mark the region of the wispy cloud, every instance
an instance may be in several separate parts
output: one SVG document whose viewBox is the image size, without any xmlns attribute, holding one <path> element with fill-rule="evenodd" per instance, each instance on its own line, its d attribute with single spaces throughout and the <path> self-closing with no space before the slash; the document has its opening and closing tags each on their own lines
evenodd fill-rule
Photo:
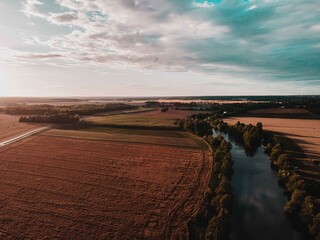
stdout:
<svg viewBox="0 0 320 240">
<path fill-rule="evenodd" d="M 25 44 L 42 46 L 47 48 L 47 52 L 39 52 L 31 50 L 20 51 L 16 50 L 6 54 L 6 59 L 13 61 L 39 61 L 57 64 L 75 64 L 92 66 L 94 64 L 110 68 L 133 69 L 156 69 L 166 71 L 191 71 L 220 77 L 224 76 L 242 81 L 247 78 L 253 81 L 281 81 L 285 80 L 300 81 L 315 81 L 320 79 L 320 2 L 316 0 L 285 0 L 281 1 L 265 0 L 240 1 L 236 0 L 179 0 L 175 1 L 167 0 L 119 0 L 115 1 L 95 0 L 58 0 L 50 2 L 42 0 L 24 0 L 20 7 L 22 12 L 32 20 L 33 26 L 35 20 L 40 19 L 50 26 L 55 26 L 69 30 L 58 31 L 49 36 L 43 35 L 33 36 L 23 39 Z"/>
</svg>

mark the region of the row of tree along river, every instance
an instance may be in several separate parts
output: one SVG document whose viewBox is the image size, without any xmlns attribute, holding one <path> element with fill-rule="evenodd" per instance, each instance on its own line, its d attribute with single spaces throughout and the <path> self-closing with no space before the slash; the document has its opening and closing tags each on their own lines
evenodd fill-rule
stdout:
<svg viewBox="0 0 320 240">
<path fill-rule="evenodd" d="M 284 143 L 285 139 L 263 130 L 262 122 L 255 126 L 238 123 L 233 126 L 229 126 L 225 122 L 209 115 L 200 114 L 192 116 L 185 120 L 179 121 L 179 125 L 188 131 L 202 137 L 212 147 L 213 157 L 212 174 L 207 192 L 204 197 L 199 210 L 189 222 L 189 239 L 226 239 L 265 240 L 274 239 L 285 240 L 320 239 L 320 200 L 319 185 L 302 177 L 296 169 L 294 155 L 289 153 L 288 144 Z"/>
</svg>

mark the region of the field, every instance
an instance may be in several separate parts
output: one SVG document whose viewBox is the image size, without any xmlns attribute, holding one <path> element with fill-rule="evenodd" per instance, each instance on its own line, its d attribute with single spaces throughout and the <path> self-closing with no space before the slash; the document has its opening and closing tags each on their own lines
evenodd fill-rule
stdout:
<svg viewBox="0 0 320 240">
<path fill-rule="evenodd" d="M 204 111 L 180 110 L 171 110 L 164 112 L 162 112 L 158 110 L 154 111 L 150 111 L 141 113 L 138 114 L 144 116 L 160 118 L 177 120 L 178 119 L 183 119 L 191 115 L 195 114 L 204 113 L 208 113 L 208 111 Z"/>
<path fill-rule="evenodd" d="M 19 123 L 19 117 L 17 116 L 13 116 L 4 114 L 0 114 L 0 141 L 6 140 L 21 134 L 43 126 L 44 125 L 35 124 Z"/>
<path fill-rule="evenodd" d="M 141 108 L 137 108 L 126 110 L 122 110 L 110 111 L 110 112 L 94 114 L 94 116 L 109 116 L 113 115 L 128 114 L 133 114 L 147 112 L 157 110 L 153 108 L 147 108 L 139 107 Z"/>
<path fill-rule="evenodd" d="M 320 120 L 298 119 L 292 119 L 270 118 L 241 117 L 234 118 L 229 118 L 224 120 L 229 124 L 234 124 L 238 121 L 248 124 L 255 124 L 262 121 L 264 129 L 280 134 L 289 138 L 295 141 L 302 149 L 306 153 L 308 161 L 313 160 L 320 160 Z"/>
<path fill-rule="evenodd" d="M 176 120 L 197 112 L 189 111 L 171 111 L 165 112 L 136 109 L 132 111 L 115 113 L 117 115 L 87 117 L 79 124 L 65 125 L 41 133 L 4 147 L 0 148 L 0 239 L 143 239 L 188 239 L 187 222 L 196 212 L 208 186 L 211 170 L 211 155 L 207 146 L 202 139 L 185 132 L 178 131 Z M 41 126 L 18 123 L 18 118 L 2 114 L 3 120 L 2 130 L 7 129 L 9 138 Z M 15 132 L 17 125 L 19 130 Z"/>
<path fill-rule="evenodd" d="M 304 119 L 314 119 L 319 117 L 309 112 L 308 110 L 300 108 L 269 108 L 267 109 L 258 109 L 249 111 L 242 116 L 251 117 L 257 117 L 276 118 L 285 118 Z"/>
<path fill-rule="evenodd" d="M 176 124 L 177 120 L 188 116 L 194 114 L 199 113 L 199 111 L 190 111 L 174 110 L 170 110 L 164 113 L 158 110 L 153 111 L 141 112 L 133 114 L 123 114 L 108 116 L 94 116 L 85 118 L 84 122 L 88 124 L 105 126 L 120 127 L 135 128 L 133 127 L 139 128 L 162 129 L 178 129 L 178 126 Z"/>
<path fill-rule="evenodd" d="M 173 132 L 177 134 L 177 137 L 172 137 L 142 134 L 135 134 L 115 133 L 111 133 L 92 131 L 67 130 L 63 130 L 53 129 L 55 130 L 50 130 L 45 133 L 45 135 L 50 136 L 66 137 L 83 139 L 100 140 L 116 141 L 120 142 L 137 143 L 153 144 L 162 145 L 192 148 L 198 148 L 199 146 L 195 141 L 181 134 L 179 137 L 178 132 Z"/>
<path fill-rule="evenodd" d="M 130 143 L 110 141 L 101 141 L 63 137 L 53 137 L 42 134 L 24 140 L 11 146 L 0 149 L 0 178 L 1 214 L 0 239 L 7 239 L 110 239 L 175 239 L 181 237 L 186 238 L 186 223 L 190 216 L 195 212 L 208 184 L 210 172 L 209 153 L 198 148 L 186 148 L 138 143 Z"/>
<path fill-rule="evenodd" d="M 131 128 L 129 127 L 146 128 L 159 128 L 177 129 L 177 125 L 175 124 L 176 120 L 166 118 L 164 119 L 160 119 L 155 117 L 151 117 L 135 114 L 136 115 L 130 114 L 124 114 L 124 115 L 102 116 L 97 116 L 89 117 L 85 119 L 85 123 L 88 124 L 117 127 L 126 127 Z"/>
</svg>

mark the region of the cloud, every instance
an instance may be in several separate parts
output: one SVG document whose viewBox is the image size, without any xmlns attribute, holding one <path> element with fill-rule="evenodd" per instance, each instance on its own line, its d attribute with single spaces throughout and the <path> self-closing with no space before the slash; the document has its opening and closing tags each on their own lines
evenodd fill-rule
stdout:
<svg viewBox="0 0 320 240">
<path fill-rule="evenodd" d="M 58 54 L 25 54 L 27 55 L 22 55 L 21 58 L 34 59 L 52 59 L 64 57 L 62 55 Z"/>
<path fill-rule="evenodd" d="M 60 10 L 54 12 L 39 10 L 44 3 L 39 0 L 25 0 L 21 10 L 27 15 L 44 19 L 50 24 L 70 27 L 70 32 L 56 35 L 47 39 L 42 39 L 40 43 L 56 52 L 63 53 L 63 60 L 83 64 L 100 64 L 110 67 L 160 69 L 170 71 L 189 71 L 238 77 L 242 79 L 246 77 L 255 80 L 276 80 L 291 79 L 295 81 L 316 80 L 320 78 L 320 55 L 319 50 L 320 3 L 316 0 L 301 1 L 297 0 L 285 1 L 263 0 L 242 1 L 234 0 L 178 0 L 174 1 L 164 0 L 119 0 L 115 1 L 93 0 L 55 0 L 56 8 Z M 42 54 L 33 53 L 41 59 Z M 47 56 L 56 55 L 49 52 Z"/>
<path fill-rule="evenodd" d="M 44 3 L 39 0 L 26 0 L 23 4 L 22 10 L 21 11 L 29 17 L 32 16 L 36 17 L 45 18 L 45 15 L 39 12 L 37 8 L 37 6 L 42 5 Z"/>
<path fill-rule="evenodd" d="M 311 25 L 311 30 L 316 31 L 320 31 L 320 24 L 316 24 L 312 26 Z"/>
<path fill-rule="evenodd" d="M 58 24 L 62 24 L 71 23 L 74 21 L 79 19 L 77 13 L 73 12 L 64 12 L 66 13 L 51 14 L 50 17 L 49 21 L 52 23 Z"/>
</svg>

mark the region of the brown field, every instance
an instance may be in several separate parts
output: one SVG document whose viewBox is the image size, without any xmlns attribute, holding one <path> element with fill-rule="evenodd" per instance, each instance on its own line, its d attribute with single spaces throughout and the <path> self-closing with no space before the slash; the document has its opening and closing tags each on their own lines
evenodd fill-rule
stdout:
<svg viewBox="0 0 320 240">
<path fill-rule="evenodd" d="M 158 145 L 109 141 L 101 141 L 39 135 L 0 149 L 0 205 L 0 239 L 7 239 L 168 239 L 187 238 L 187 228 L 186 224 L 191 215 L 196 211 L 208 184 L 210 173 L 210 154 L 198 148 L 186 148 Z"/>
<path fill-rule="evenodd" d="M 139 143 L 152 144 L 182 147 L 193 148 L 198 148 L 199 146 L 195 141 L 189 138 L 182 134 L 178 135 L 180 133 L 175 132 L 179 137 L 175 137 L 169 136 L 170 137 L 153 135 L 137 134 L 115 133 L 98 132 L 92 131 L 65 130 L 54 129 L 45 132 L 44 135 L 49 136 L 67 137 L 74 138 L 82 138 L 96 140 L 102 140 L 115 141 L 135 143 Z"/>
<path fill-rule="evenodd" d="M 237 117 L 233 118 L 229 118 L 224 120 L 229 124 L 234 124 L 238 121 L 248 124 L 255 124 L 262 121 L 264 129 L 283 135 L 293 140 L 300 146 L 307 156 L 307 160 L 320 160 L 320 120 L 298 119 L 290 119 L 268 118 L 242 117 Z"/>
<path fill-rule="evenodd" d="M 19 117 L 4 114 L 0 114 L 0 141 L 6 140 L 16 136 L 43 126 L 44 125 L 34 124 L 20 123 L 19 121 Z"/>
<path fill-rule="evenodd" d="M 286 118 L 305 119 L 313 119 L 318 118 L 318 117 L 307 110 L 306 109 L 298 108 L 268 108 L 266 109 L 260 109 L 248 111 L 247 113 L 243 114 L 243 116 L 250 117 L 256 117 L 275 118 Z"/>
</svg>

